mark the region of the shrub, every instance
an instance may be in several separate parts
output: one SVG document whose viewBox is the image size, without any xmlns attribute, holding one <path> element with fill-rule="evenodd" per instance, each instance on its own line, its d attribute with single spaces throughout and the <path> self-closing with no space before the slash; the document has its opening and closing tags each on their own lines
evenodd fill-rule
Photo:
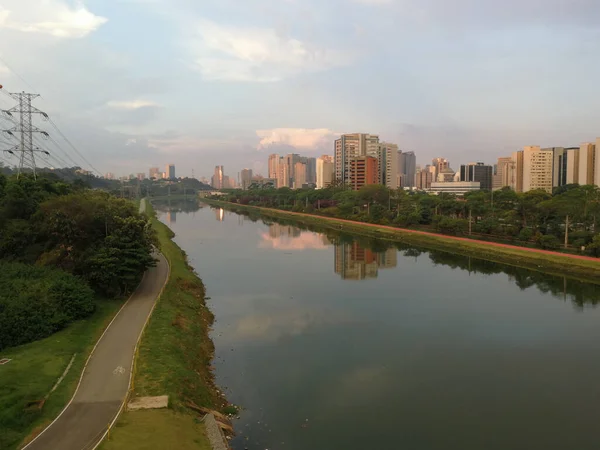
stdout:
<svg viewBox="0 0 600 450">
<path fill-rule="evenodd" d="M 34 341 L 48 336 L 60 330 L 73 321 L 89 316 L 95 310 L 93 292 L 85 282 L 74 276 L 60 270 L 13 263 L 0 263 L 0 350 Z"/>
<path fill-rule="evenodd" d="M 557 249 L 560 247 L 560 241 L 556 236 L 552 235 L 541 235 L 538 240 L 538 244 L 541 248 L 550 250 Z"/>
<path fill-rule="evenodd" d="M 530 241 L 533 236 L 533 230 L 529 228 L 522 228 L 518 235 L 518 239 L 522 241 Z"/>
</svg>

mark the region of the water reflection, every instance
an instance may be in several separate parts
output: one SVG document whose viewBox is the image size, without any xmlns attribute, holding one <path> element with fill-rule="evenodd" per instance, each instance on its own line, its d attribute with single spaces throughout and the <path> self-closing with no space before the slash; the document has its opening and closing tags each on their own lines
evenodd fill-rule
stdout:
<svg viewBox="0 0 600 450">
<path fill-rule="evenodd" d="M 269 224 L 268 232 L 262 232 L 259 244 L 259 248 L 269 248 L 288 251 L 293 250 L 320 249 L 327 249 L 331 243 L 327 236 L 311 232 L 304 232 L 298 228 L 290 225 L 282 225 L 277 223 Z"/>
<path fill-rule="evenodd" d="M 341 243 L 335 245 L 335 255 L 334 259 L 335 273 L 345 280 L 362 280 L 370 278 L 377 278 L 378 273 L 378 269 L 387 269 L 397 267 L 397 250 L 391 247 L 383 252 L 376 252 L 369 248 L 362 246 L 358 241 L 350 243 Z"/>
</svg>

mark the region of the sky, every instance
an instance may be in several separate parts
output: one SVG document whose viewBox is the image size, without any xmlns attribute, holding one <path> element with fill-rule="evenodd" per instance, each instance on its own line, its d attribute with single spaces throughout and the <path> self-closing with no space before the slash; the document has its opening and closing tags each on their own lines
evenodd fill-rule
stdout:
<svg viewBox="0 0 600 450">
<path fill-rule="evenodd" d="M 8 92 L 28 91 L 41 94 L 34 106 L 48 113 L 61 130 L 95 169 L 120 175 L 148 171 L 149 167 L 175 163 L 178 176 L 210 176 L 218 163 L 230 177 L 246 166 L 266 175 L 268 154 L 294 152 L 309 156 L 333 153 L 333 140 L 341 133 L 363 132 L 379 134 L 382 140 L 397 143 L 402 150 L 416 152 L 418 164 L 426 164 L 439 155 L 448 158 L 453 168 L 472 161 L 492 162 L 526 145 L 573 146 L 600 137 L 600 103 L 597 96 L 600 77 L 600 1 L 591 0 L 272 0 L 0 0 L 0 82 Z M 12 107 L 9 97 L 0 95 L 0 109 Z M 35 124 L 52 132 L 45 122 Z M 72 157 L 89 168 L 74 152 Z"/>
</svg>

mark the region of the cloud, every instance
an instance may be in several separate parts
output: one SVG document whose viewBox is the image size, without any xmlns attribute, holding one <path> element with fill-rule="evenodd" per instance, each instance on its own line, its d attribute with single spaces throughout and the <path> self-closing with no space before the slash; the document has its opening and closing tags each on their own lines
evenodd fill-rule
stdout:
<svg viewBox="0 0 600 450">
<path fill-rule="evenodd" d="M 151 101 L 141 100 L 134 100 L 132 101 L 111 101 L 107 102 L 107 106 L 111 108 L 119 109 L 132 110 L 143 108 L 154 107 L 158 107 L 159 105 Z"/>
<path fill-rule="evenodd" d="M 259 150 L 280 146 L 287 146 L 306 150 L 315 149 L 326 149 L 331 150 L 335 138 L 341 134 L 327 129 L 280 128 L 275 129 L 256 130 L 257 136 L 261 139 L 258 145 Z"/>
<path fill-rule="evenodd" d="M 61 38 L 81 38 L 96 30 L 109 20 L 91 13 L 80 1 L 72 6 L 63 1 L 57 0 L 48 0 L 41 2 L 33 0 L 5 0 L 0 8 L 0 28 L 9 29 L 29 33 L 45 34 Z"/>
<path fill-rule="evenodd" d="M 346 64 L 350 60 L 338 52 L 311 45 L 278 32 L 272 28 L 239 27 L 223 25 L 206 20 L 199 20 L 196 37 L 189 46 L 194 60 L 193 65 L 202 75 L 205 80 L 244 82 L 275 82 L 302 73 L 318 72 Z"/>
</svg>

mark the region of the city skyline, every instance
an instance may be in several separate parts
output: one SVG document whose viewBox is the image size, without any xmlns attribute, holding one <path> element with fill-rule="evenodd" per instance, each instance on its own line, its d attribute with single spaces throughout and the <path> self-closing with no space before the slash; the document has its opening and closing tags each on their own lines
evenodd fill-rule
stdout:
<svg viewBox="0 0 600 450">
<path fill-rule="evenodd" d="M 67 136 L 102 173 L 136 173 L 165 159 L 180 168 L 179 176 L 209 176 L 214 165 L 224 165 L 232 175 L 247 167 L 266 176 L 266 155 L 273 153 L 300 153 L 315 158 L 330 151 L 333 142 L 341 133 L 357 130 L 377 130 L 382 140 L 397 143 L 403 151 L 415 151 L 423 162 L 440 155 L 458 163 L 473 159 L 493 164 L 496 159 L 526 145 L 539 145 L 543 148 L 580 145 L 580 136 L 593 135 L 600 116 L 592 96 L 599 67 L 596 57 L 600 43 L 589 36 L 598 28 L 599 3 L 579 2 L 522 0 L 517 8 L 492 2 L 485 8 L 460 0 L 450 10 L 442 0 L 424 2 L 391 0 L 344 0 L 291 2 L 252 0 L 242 3 L 208 0 L 201 5 L 182 0 L 67 1 L 5 0 L 0 11 L 0 82 L 11 92 L 27 91 L 42 94 L 38 106 L 52 116 Z M 549 59 L 559 67 L 586 67 L 586 71 L 543 71 Z M 358 85 L 369 91 L 355 108 Z M 76 73 L 63 69 L 72 60 L 79 61 Z M 3 109 L 12 106 L 4 98 Z"/>
</svg>

